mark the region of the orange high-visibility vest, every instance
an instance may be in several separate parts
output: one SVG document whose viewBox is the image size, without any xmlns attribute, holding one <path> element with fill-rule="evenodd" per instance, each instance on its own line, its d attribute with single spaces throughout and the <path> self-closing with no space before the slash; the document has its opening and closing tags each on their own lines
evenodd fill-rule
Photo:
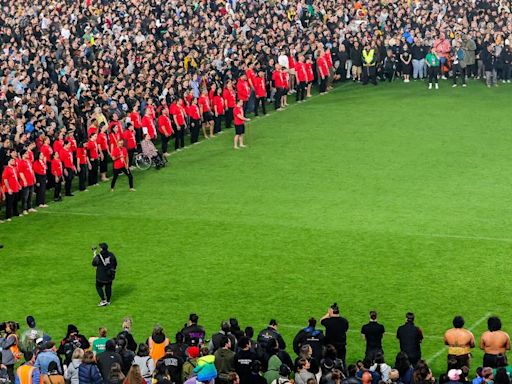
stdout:
<svg viewBox="0 0 512 384">
<path fill-rule="evenodd" d="M 153 360 L 155 363 L 161 358 L 165 355 L 165 347 L 170 344 L 169 343 L 169 339 L 167 338 L 161 343 L 157 343 L 151 338 L 153 337 L 149 337 L 148 342 L 149 351 L 149 355 Z"/>
<path fill-rule="evenodd" d="M 27 365 L 22 365 L 17 369 L 16 373 L 19 379 L 19 383 L 22 384 L 41 384 L 39 383 L 33 383 L 32 380 L 33 373 L 35 369 L 33 366 Z"/>
<path fill-rule="evenodd" d="M 16 361 L 19 361 L 22 357 L 23 355 L 20 350 L 18 344 L 18 337 L 16 334 L 12 334 L 16 340 L 15 344 L 14 344 L 9 348 L 14 357 Z"/>
</svg>

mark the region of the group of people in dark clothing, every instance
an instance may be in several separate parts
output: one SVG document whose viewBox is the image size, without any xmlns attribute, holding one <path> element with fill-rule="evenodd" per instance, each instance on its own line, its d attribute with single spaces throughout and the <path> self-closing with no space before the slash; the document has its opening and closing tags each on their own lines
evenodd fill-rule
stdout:
<svg viewBox="0 0 512 384">
<path fill-rule="evenodd" d="M 33 379 L 41 377 L 46 384 L 48 376 L 60 375 L 71 384 L 214 384 L 284 384 L 293 382 L 297 384 L 464 384 L 470 382 L 470 350 L 475 347 L 474 335 L 464 327 L 464 320 L 460 315 L 454 318 L 452 327 L 445 332 L 444 341 L 447 347 L 447 371 L 436 380 L 421 350 L 423 332 L 415 323 L 414 313 L 407 313 L 405 323 L 399 326 L 395 335 L 399 342 L 400 350 L 392 364 L 387 364 L 383 348 L 384 326 L 378 322 L 377 311 L 369 311 L 369 321 L 360 328 L 366 344 L 365 357 L 351 365 L 346 363 L 348 320 L 340 315 L 340 310 L 336 302 L 320 320 L 323 329 L 318 328 L 316 319 L 310 318 L 306 327 L 299 330 L 293 339 L 292 346 L 295 359 L 287 351 L 287 343 L 278 330 L 280 324 L 274 319 L 257 334 L 251 326 L 242 329 L 235 318 L 221 322 L 220 329 L 208 338 L 205 328 L 200 325 L 198 314 L 191 314 L 187 323 L 175 336 L 173 343 L 161 326 L 156 326 L 150 336 L 139 344 L 133 339 L 131 318 L 124 319 L 121 332 L 109 338 L 105 327 L 100 328 L 97 337 L 85 338 L 74 325 L 69 325 L 65 338 L 58 345 L 44 332 L 36 327 L 33 316 L 27 318 L 28 329 L 19 335 L 15 326 L 7 326 L 7 332 L 0 341 L 3 346 L 1 376 L 17 384 L 34 384 Z M 501 320 L 491 316 L 488 320 L 488 331 L 481 335 L 480 346 L 484 351 L 484 366 L 478 368 L 473 384 L 491 384 L 494 376 L 496 384 L 511 384 L 502 377 L 512 370 L 507 364 L 506 353 L 510 348 L 510 338 L 501 329 Z M 15 371 L 14 366 L 23 362 L 20 351 L 24 353 L 24 363 Z M 49 384 L 58 382 L 57 378 L 50 377 Z"/>
</svg>

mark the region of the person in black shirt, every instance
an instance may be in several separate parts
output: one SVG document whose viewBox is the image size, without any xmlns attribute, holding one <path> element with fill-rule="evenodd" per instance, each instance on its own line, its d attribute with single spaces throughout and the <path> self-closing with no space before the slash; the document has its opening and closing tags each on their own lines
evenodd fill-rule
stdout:
<svg viewBox="0 0 512 384">
<path fill-rule="evenodd" d="M 339 308 L 336 302 L 328 309 L 327 314 L 322 317 L 321 324 L 325 327 L 326 331 L 325 344 L 331 344 L 336 348 L 338 357 L 343 361 L 343 365 L 346 366 L 345 362 L 346 354 L 346 334 L 349 328 L 349 321 L 339 314 Z"/>
<path fill-rule="evenodd" d="M 370 321 L 366 324 L 362 326 L 361 333 L 366 341 L 366 346 L 365 357 L 373 361 L 377 353 L 383 353 L 382 344 L 382 338 L 385 332 L 385 329 L 383 325 L 377 322 L 377 311 L 370 311 Z"/>
<path fill-rule="evenodd" d="M 312 357 L 318 362 L 322 359 L 322 355 L 324 343 L 325 336 L 321 330 L 315 329 L 317 323 L 315 318 L 310 318 L 308 321 L 308 327 L 302 329 L 298 332 L 293 341 L 293 347 L 295 354 L 300 355 L 301 347 L 306 344 L 310 346 L 312 350 Z"/>
<path fill-rule="evenodd" d="M 251 351 L 251 343 L 248 337 L 244 336 L 238 340 L 239 351 L 236 354 L 234 358 L 235 371 L 238 375 L 240 379 L 240 384 L 248 384 L 252 383 L 251 379 L 252 373 L 252 367 L 253 363 L 257 360 L 257 355 Z"/>
<path fill-rule="evenodd" d="M 266 349 L 271 339 L 277 340 L 278 344 L 280 350 L 286 350 L 286 344 L 282 336 L 277 330 L 278 325 L 276 320 L 273 319 L 269 321 L 269 326 L 258 334 L 257 340 L 261 348 Z"/>
<path fill-rule="evenodd" d="M 108 251 L 108 245 L 104 243 L 99 244 L 100 252 L 94 251 L 94 258 L 92 262 L 93 267 L 96 267 L 96 288 L 101 300 L 98 306 L 105 306 L 110 305 L 110 303 L 112 292 L 112 284 L 115 278 L 115 273 L 117 266 L 117 261 L 115 255 Z"/>
<path fill-rule="evenodd" d="M 397 330 L 397 338 L 400 343 L 400 351 L 406 353 L 408 357 L 411 364 L 414 365 L 421 359 L 421 344 L 423 337 L 422 330 L 413 323 L 415 318 L 413 313 L 409 312 L 406 315 L 406 323 L 400 326 Z"/>
<path fill-rule="evenodd" d="M 185 343 L 190 346 L 196 346 L 204 342 L 206 334 L 204 327 L 198 325 L 198 320 L 199 318 L 197 314 L 193 313 L 194 314 L 190 314 L 188 323 L 184 327 L 181 332 L 182 332 L 185 338 Z"/>
</svg>

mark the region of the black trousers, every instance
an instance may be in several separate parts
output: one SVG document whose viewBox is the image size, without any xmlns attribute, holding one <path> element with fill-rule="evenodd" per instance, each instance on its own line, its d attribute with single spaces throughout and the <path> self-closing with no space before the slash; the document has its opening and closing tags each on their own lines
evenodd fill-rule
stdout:
<svg viewBox="0 0 512 384">
<path fill-rule="evenodd" d="M 108 151 L 104 150 L 105 151 L 102 151 L 103 156 L 103 160 L 100 160 L 99 166 L 100 170 L 100 173 L 107 173 L 108 167 Z"/>
<path fill-rule="evenodd" d="M 497 368 L 498 358 L 499 355 L 497 355 L 485 353 L 483 359 L 483 366 L 486 367 Z"/>
<path fill-rule="evenodd" d="M 431 66 L 427 69 L 428 78 L 428 82 L 431 83 L 438 83 L 438 79 L 439 67 L 435 67 Z"/>
<path fill-rule="evenodd" d="M 225 124 L 226 128 L 231 128 L 233 121 L 233 112 L 234 108 L 227 108 L 226 112 L 225 113 Z"/>
<path fill-rule="evenodd" d="M 45 201 L 46 187 L 46 175 L 42 175 L 36 174 L 36 201 L 37 205 L 44 205 L 46 200 Z"/>
<path fill-rule="evenodd" d="M 461 83 L 463 86 L 466 82 L 466 68 L 462 68 L 459 64 L 455 65 L 454 65 L 452 69 L 452 76 L 453 84 L 457 84 L 457 79 L 458 77 L 461 79 Z"/>
<path fill-rule="evenodd" d="M 131 149 L 128 149 L 128 155 L 129 165 L 130 167 L 134 165 L 134 162 L 135 148 Z"/>
<path fill-rule="evenodd" d="M 449 365 L 449 369 L 460 369 L 465 366 L 469 368 L 470 364 L 470 354 L 458 355 L 454 355 L 448 354 L 447 356 L 447 360 Z M 454 360 L 457 362 L 455 367 L 452 366 L 450 362 Z"/>
<path fill-rule="evenodd" d="M 135 129 L 135 136 L 137 144 L 140 144 L 143 138 L 143 135 L 142 128 L 138 129 Z"/>
<path fill-rule="evenodd" d="M 110 302 L 112 293 L 112 282 L 107 282 L 109 283 L 96 281 L 96 289 L 99 296 L 102 301 L 106 301 Z M 114 169 L 114 175 L 116 174 Z"/>
<path fill-rule="evenodd" d="M 285 90 L 282 88 L 276 88 L 276 91 L 274 97 L 274 106 L 275 110 L 280 109 L 281 107 L 281 99 L 284 94 Z"/>
<path fill-rule="evenodd" d="M 14 365 L 6 365 L 7 371 L 8 376 L 12 384 L 13 383 L 15 382 L 14 366 L 16 365 L 12 364 Z"/>
<path fill-rule="evenodd" d="M 62 182 L 62 178 L 58 178 L 58 181 L 55 181 L 54 193 L 54 199 L 57 199 L 61 197 L 61 193 L 62 185 L 61 180 Z M 54 179 L 55 180 L 55 176 L 52 176 Z"/>
<path fill-rule="evenodd" d="M 200 129 L 201 124 L 200 120 L 192 119 L 190 121 L 190 136 L 191 144 L 198 142 L 198 140 Z"/>
<path fill-rule="evenodd" d="M 214 133 L 218 133 L 221 132 L 222 129 L 221 124 L 222 123 L 223 115 L 219 115 L 214 117 Z"/>
<path fill-rule="evenodd" d="M 98 183 L 98 166 L 99 162 L 98 159 L 94 160 L 91 159 L 90 161 L 91 165 L 91 169 L 89 170 L 88 179 L 88 184 L 89 186 L 94 185 Z"/>
<path fill-rule="evenodd" d="M 133 176 L 129 169 L 122 167 L 124 168 L 116 169 L 114 168 L 112 181 L 111 182 L 111 189 L 114 189 L 117 180 L 119 175 L 123 172 L 128 178 L 129 184 L 129 188 L 133 188 Z"/>
<path fill-rule="evenodd" d="M 305 97 L 306 89 L 306 82 L 298 82 L 296 88 L 296 101 L 303 101 Z"/>
<path fill-rule="evenodd" d="M 79 179 L 79 189 L 80 191 L 84 191 L 86 188 L 87 169 L 88 165 L 86 164 L 81 164 L 80 167 L 78 175 Z"/>
<path fill-rule="evenodd" d="M 24 211 L 32 208 L 32 198 L 34 190 L 34 186 L 30 186 L 28 187 L 24 187 L 21 192 L 22 202 L 22 210 Z"/>
<path fill-rule="evenodd" d="M 325 93 L 327 88 L 327 77 L 320 79 L 319 93 Z"/>
<path fill-rule="evenodd" d="M 54 187 L 55 185 L 55 180 L 52 174 L 51 173 L 51 163 L 49 162 L 47 162 L 47 171 L 46 175 L 47 183 L 47 189 L 50 189 Z"/>
<path fill-rule="evenodd" d="M 10 194 L 6 192 L 5 197 L 6 195 L 6 219 L 8 219 L 14 216 L 19 216 L 18 206 L 19 192 L 14 193 Z"/>
<path fill-rule="evenodd" d="M 66 196 L 70 196 L 71 194 L 71 190 L 72 182 L 74 177 L 74 173 L 72 169 L 68 168 L 66 168 L 67 174 L 67 176 L 65 176 L 65 194 Z"/>
<path fill-rule="evenodd" d="M 182 148 L 185 146 L 184 141 L 185 126 L 180 127 L 175 130 L 174 134 L 175 146 L 175 150 Z"/>
<path fill-rule="evenodd" d="M 170 137 L 163 134 L 161 135 L 162 147 L 162 151 L 163 153 L 167 153 L 168 149 L 169 138 Z"/>
<path fill-rule="evenodd" d="M 363 67 L 362 76 L 362 84 L 365 85 L 369 83 L 367 82 L 370 82 L 375 85 L 377 84 L 376 77 L 376 70 L 375 66 L 365 66 Z"/>
<path fill-rule="evenodd" d="M 265 115 L 266 115 L 266 97 L 258 97 L 256 98 L 255 107 L 255 116 L 258 116 L 259 105 L 261 104 L 262 114 Z"/>
<path fill-rule="evenodd" d="M 338 344 L 335 346 L 337 353 L 337 357 L 343 361 L 343 365 L 345 369 L 346 366 L 346 345 Z"/>
<path fill-rule="evenodd" d="M 372 361 L 374 360 L 376 355 L 379 354 L 383 354 L 383 350 L 380 348 L 369 348 L 371 349 L 366 349 L 365 354 L 365 358 L 366 358 Z"/>
</svg>

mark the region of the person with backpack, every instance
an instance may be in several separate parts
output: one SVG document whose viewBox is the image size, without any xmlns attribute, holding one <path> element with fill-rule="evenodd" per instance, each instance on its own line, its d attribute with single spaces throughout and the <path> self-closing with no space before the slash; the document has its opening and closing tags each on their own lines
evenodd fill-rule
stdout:
<svg viewBox="0 0 512 384">
<path fill-rule="evenodd" d="M 94 355 L 92 351 L 85 351 L 82 361 L 78 369 L 79 384 L 101 384 L 102 382 L 106 383 L 106 381 L 102 379 L 99 369 L 95 362 Z"/>
<path fill-rule="evenodd" d="M 301 347 L 306 344 L 310 346 L 312 350 L 312 356 L 318 363 L 321 360 L 323 352 L 324 345 L 324 341 L 325 337 L 322 331 L 315 328 L 317 323 L 315 318 L 311 317 L 308 321 L 308 326 L 300 330 L 295 337 L 293 341 L 293 348 L 294 352 L 298 355 L 300 354 Z"/>
<path fill-rule="evenodd" d="M 155 364 L 149 355 L 149 349 L 146 344 L 140 343 L 137 353 L 133 360 L 133 364 L 139 365 L 141 372 L 142 376 L 148 384 L 151 384 L 152 378 L 153 373 L 155 369 Z"/>
<path fill-rule="evenodd" d="M 193 371 L 197 365 L 197 360 L 200 354 L 199 347 L 193 346 L 187 348 L 187 358 L 183 365 L 182 372 L 182 383 L 189 379 L 194 375 Z M 208 349 L 205 351 L 208 355 Z"/>
<path fill-rule="evenodd" d="M 110 305 L 112 292 L 112 284 L 115 278 L 117 265 L 117 260 L 114 254 L 108 250 L 108 245 L 105 243 L 99 243 L 100 252 L 94 249 L 94 257 L 91 265 L 96 268 L 96 289 L 101 301 L 98 305 L 101 307 Z"/>
<path fill-rule="evenodd" d="M 149 355 L 155 363 L 165 355 L 165 349 L 170 343 L 169 339 L 165 335 L 163 328 L 157 325 L 154 328 L 151 336 L 147 339 L 147 343 L 149 350 Z"/>
<path fill-rule="evenodd" d="M 79 368 L 82 362 L 84 355 L 84 350 L 81 348 L 76 348 L 73 352 L 71 363 L 68 365 L 67 369 L 64 374 L 65 381 L 71 384 L 79 384 Z"/>
<path fill-rule="evenodd" d="M 19 366 L 16 372 L 15 384 L 39 384 L 41 379 L 41 374 L 39 369 L 34 366 L 35 362 L 35 356 L 33 352 L 29 351 L 24 353 L 25 364 Z M 2 376 L 0 371 L 0 382 L 2 382 L 1 376 Z M 71 384 L 77 384 L 72 382 Z M 1 367 L 1 360 L 0 365 Z"/>
<path fill-rule="evenodd" d="M 48 367 L 48 371 L 47 374 L 43 375 L 42 378 L 42 384 L 65 384 L 65 382 L 64 378 L 60 372 L 59 372 L 57 363 L 55 362 L 51 362 Z"/>
</svg>

